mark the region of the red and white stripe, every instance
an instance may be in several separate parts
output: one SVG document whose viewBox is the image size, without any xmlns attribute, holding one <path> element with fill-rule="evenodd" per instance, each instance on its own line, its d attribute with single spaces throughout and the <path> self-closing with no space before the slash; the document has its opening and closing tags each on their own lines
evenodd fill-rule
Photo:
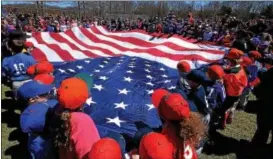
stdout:
<svg viewBox="0 0 273 159">
<path fill-rule="evenodd" d="M 109 32 L 104 28 L 100 26 L 95 26 L 88 29 L 76 27 L 63 33 L 57 33 L 41 32 L 33 33 L 31 38 L 27 40 L 32 42 L 36 48 L 34 49 L 33 54 L 34 58 L 38 60 L 46 59 L 52 62 L 58 62 L 71 61 L 81 59 L 117 56 L 124 55 L 138 57 L 149 60 L 159 62 L 172 68 L 176 68 L 177 62 L 183 60 L 189 62 L 192 68 L 200 67 L 201 65 L 211 63 L 223 58 L 225 52 L 221 50 L 217 46 L 213 46 L 194 44 L 193 42 L 174 35 L 172 38 L 155 38 L 151 41 L 149 40 L 153 37 L 141 30 L 122 32 Z"/>
</svg>

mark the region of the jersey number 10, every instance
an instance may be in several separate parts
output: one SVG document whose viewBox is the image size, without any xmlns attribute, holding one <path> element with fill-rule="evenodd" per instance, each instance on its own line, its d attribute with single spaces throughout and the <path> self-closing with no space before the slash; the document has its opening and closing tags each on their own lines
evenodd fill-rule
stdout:
<svg viewBox="0 0 273 159">
<path fill-rule="evenodd" d="M 14 67 L 16 71 L 16 74 L 25 74 L 26 72 L 25 71 L 25 67 L 23 63 L 18 63 L 20 64 L 14 64 Z"/>
</svg>

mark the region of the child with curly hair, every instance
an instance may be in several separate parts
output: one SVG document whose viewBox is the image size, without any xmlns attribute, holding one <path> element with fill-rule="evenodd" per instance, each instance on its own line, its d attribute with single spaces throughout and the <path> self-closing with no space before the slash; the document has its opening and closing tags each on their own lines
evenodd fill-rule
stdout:
<svg viewBox="0 0 273 159">
<path fill-rule="evenodd" d="M 201 140 L 205 137 L 206 133 L 206 127 L 203 123 L 201 117 L 198 113 L 194 113 L 190 112 L 190 109 L 187 101 L 179 94 L 175 93 L 171 93 L 163 89 L 158 89 L 153 93 L 152 98 L 152 103 L 158 110 L 159 115 L 165 120 L 165 123 L 162 130 L 161 135 L 151 135 L 152 133 L 145 135 L 142 139 L 139 150 L 140 158 L 147 159 L 145 158 L 155 159 L 161 156 L 165 156 L 168 159 L 194 159 L 198 158 L 198 153 L 197 155 L 196 149 L 200 144 Z M 148 139 L 153 137 L 153 142 Z M 161 140 L 165 141 L 162 143 L 158 142 Z M 147 144 L 148 141 L 152 142 L 151 144 Z M 162 146 L 165 146 L 165 148 L 161 149 Z"/>
</svg>

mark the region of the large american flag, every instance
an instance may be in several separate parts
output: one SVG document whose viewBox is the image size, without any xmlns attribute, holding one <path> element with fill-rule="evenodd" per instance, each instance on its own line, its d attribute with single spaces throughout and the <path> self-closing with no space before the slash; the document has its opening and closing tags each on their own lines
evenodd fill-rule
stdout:
<svg viewBox="0 0 273 159">
<path fill-rule="evenodd" d="M 187 61 L 193 69 L 209 64 L 223 58 L 226 49 L 218 46 L 196 44 L 189 40 L 184 39 L 175 35 L 169 38 L 163 37 L 159 38 L 150 36 L 143 31 L 139 30 L 124 32 L 109 32 L 104 28 L 100 26 L 94 26 L 88 29 L 84 28 L 75 27 L 63 33 L 57 33 L 41 32 L 33 33 L 31 38 L 27 39 L 36 47 L 33 53 L 34 58 L 38 61 L 45 59 L 55 64 L 55 69 L 54 74 L 58 82 L 65 78 L 73 76 L 77 73 L 82 72 L 86 72 L 94 78 L 94 86 L 92 90 L 92 98 L 89 98 L 86 103 L 86 113 L 90 115 L 96 123 L 101 135 L 108 131 L 127 134 L 132 137 L 137 130 L 135 122 L 142 122 L 154 128 L 159 127 L 161 122 L 154 107 L 151 103 L 150 97 L 154 90 L 158 88 L 174 89 L 178 78 L 178 74 L 176 68 L 178 61 L 183 60 Z"/>
</svg>

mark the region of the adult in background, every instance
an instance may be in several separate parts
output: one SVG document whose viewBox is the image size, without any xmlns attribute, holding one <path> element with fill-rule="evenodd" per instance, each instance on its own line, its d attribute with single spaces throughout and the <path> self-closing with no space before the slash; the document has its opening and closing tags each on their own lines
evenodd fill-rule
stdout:
<svg viewBox="0 0 273 159">
<path fill-rule="evenodd" d="M 258 99 L 259 104 L 257 115 L 257 129 L 253 138 L 252 141 L 253 144 L 258 147 L 266 145 L 267 142 L 269 137 L 270 131 L 273 136 L 273 105 L 272 107 L 273 99 L 272 95 L 273 93 L 273 68 L 271 68 L 260 77 L 261 83 L 257 88 L 256 87 L 255 93 Z M 271 146 L 273 149 L 273 139 L 271 139 Z"/>
</svg>

